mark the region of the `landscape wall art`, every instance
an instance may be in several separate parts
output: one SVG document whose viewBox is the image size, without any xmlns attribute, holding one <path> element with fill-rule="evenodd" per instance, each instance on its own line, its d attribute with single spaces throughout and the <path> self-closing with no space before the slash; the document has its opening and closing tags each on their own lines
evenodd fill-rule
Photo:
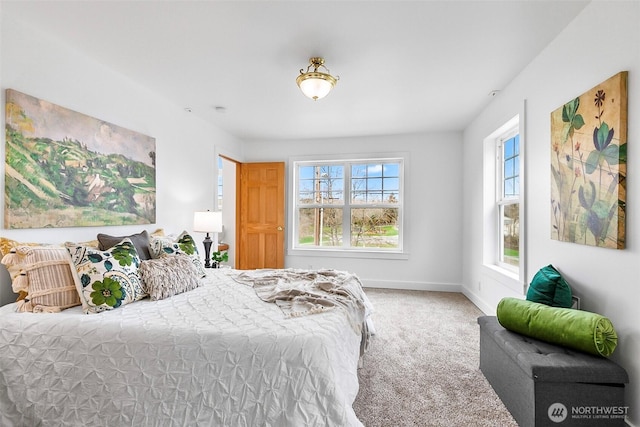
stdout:
<svg viewBox="0 0 640 427">
<path fill-rule="evenodd" d="M 624 70 L 576 98 L 571 100 L 551 113 L 551 239 L 594 246 L 619 249 L 625 248 L 627 149 L 627 74 Z"/>
<path fill-rule="evenodd" d="M 6 94 L 5 195 L 5 229 L 77 227 L 90 226 L 115 226 L 156 223 L 156 207 L 155 139 L 150 137 L 7 88 Z"/>
</svg>

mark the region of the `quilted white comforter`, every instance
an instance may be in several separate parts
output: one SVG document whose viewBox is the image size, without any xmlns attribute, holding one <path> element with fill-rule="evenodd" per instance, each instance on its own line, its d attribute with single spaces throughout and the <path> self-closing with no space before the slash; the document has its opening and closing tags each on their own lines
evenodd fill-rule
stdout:
<svg viewBox="0 0 640 427">
<path fill-rule="evenodd" d="M 161 301 L 142 300 L 108 312 L 85 315 L 78 306 L 55 314 L 14 313 L 15 303 L 0 308 L 0 426 L 317 426 L 362 426 L 351 407 L 358 390 L 357 368 L 361 338 L 348 323 L 344 310 L 339 310 L 288 319 L 276 305 L 261 301 L 251 287 L 237 283 L 229 276 L 231 270 L 209 270 L 204 287 Z"/>
</svg>

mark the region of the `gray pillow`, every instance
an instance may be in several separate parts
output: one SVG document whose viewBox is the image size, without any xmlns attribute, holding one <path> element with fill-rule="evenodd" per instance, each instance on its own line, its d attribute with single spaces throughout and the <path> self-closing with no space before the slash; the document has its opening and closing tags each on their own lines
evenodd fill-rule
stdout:
<svg viewBox="0 0 640 427">
<path fill-rule="evenodd" d="M 132 241 L 141 260 L 147 260 L 152 258 L 149 249 L 149 245 L 150 241 L 148 232 L 145 230 L 140 233 L 127 236 L 112 236 L 100 233 L 97 236 L 99 243 L 98 249 L 104 251 L 109 249 L 122 241 L 123 239 L 128 238 Z"/>
</svg>

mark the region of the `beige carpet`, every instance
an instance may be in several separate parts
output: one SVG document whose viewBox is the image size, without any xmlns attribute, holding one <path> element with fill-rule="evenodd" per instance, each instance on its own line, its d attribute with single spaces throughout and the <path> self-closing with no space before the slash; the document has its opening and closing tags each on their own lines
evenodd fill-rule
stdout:
<svg viewBox="0 0 640 427">
<path fill-rule="evenodd" d="M 373 318 L 377 333 L 364 360 L 364 366 L 359 371 L 360 391 L 353 406 L 356 413 L 366 427 L 435 426 L 471 426 L 504 427 L 517 425 L 479 369 L 479 330 L 476 318 L 484 314 L 464 296 L 456 293 L 390 290 L 366 288 L 365 291 L 375 308 Z"/>
</svg>

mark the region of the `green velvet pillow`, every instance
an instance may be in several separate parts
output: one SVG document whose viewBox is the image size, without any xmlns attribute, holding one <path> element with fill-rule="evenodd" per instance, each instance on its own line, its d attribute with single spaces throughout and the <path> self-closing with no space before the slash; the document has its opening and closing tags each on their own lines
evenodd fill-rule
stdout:
<svg viewBox="0 0 640 427">
<path fill-rule="evenodd" d="M 617 335 L 610 320 L 602 315 L 586 311 L 566 308 L 555 307 L 515 298 L 503 298 L 499 303 L 497 309 L 497 317 L 500 324 L 507 329 L 540 340 L 596 355 L 611 356 L 617 345 Z"/>
<path fill-rule="evenodd" d="M 526 299 L 533 302 L 544 304 L 554 307 L 559 307 L 570 308 L 572 305 L 572 294 L 570 286 L 562 276 L 551 264 L 540 269 L 534 276 L 527 292 Z"/>
</svg>

